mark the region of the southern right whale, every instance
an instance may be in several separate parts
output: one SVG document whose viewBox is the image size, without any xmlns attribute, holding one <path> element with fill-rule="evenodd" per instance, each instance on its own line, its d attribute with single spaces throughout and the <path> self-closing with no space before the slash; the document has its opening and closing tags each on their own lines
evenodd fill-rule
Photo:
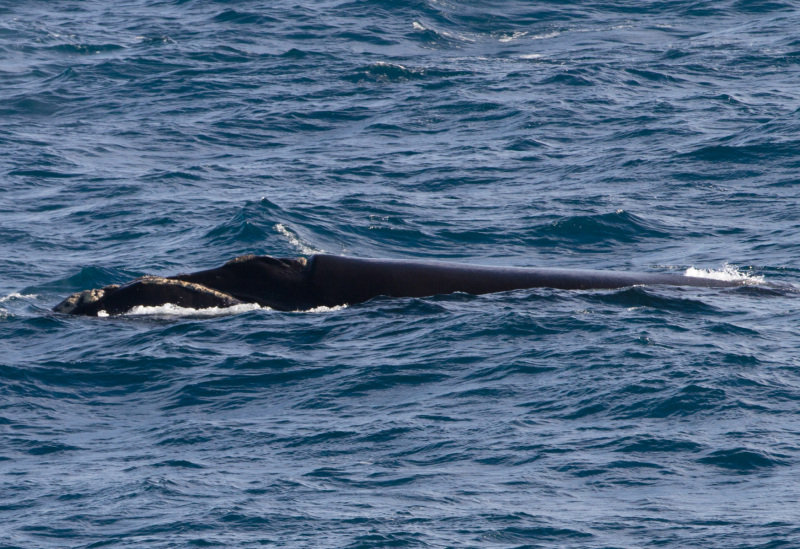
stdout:
<svg viewBox="0 0 800 549">
<path fill-rule="evenodd" d="M 378 296 L 399 297 L 421 297 L 458 292 L 481 294 L 540 287 L 571 290 L 610 289 L 641 285 L 656 285 L 714 287 L 730 287 L 743 285 L 744 281 L 730 281 L 676 274 L 484 266 L 432 261 L 367 259 L 318 254 L 305 258 L 278 258 L 249 255 L 236 258 L 217 268 L 169 277 L 145 276 L 122 286 L 114 285 L 73 294 L 55 307 L 53 311 L 77 315 L 122 314 L 138 305 L 157 306 L 169 303 L 192 308 L 226 307 L 242 303 L 254 303 L 282 311 L 305 310 L 317 307 L 362 303 Z"/>
</svg>

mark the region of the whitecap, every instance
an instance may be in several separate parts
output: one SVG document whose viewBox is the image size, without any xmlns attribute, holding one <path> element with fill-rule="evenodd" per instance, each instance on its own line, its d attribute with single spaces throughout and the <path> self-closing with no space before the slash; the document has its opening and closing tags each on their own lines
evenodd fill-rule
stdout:
<svg viewBox="0 0 800 549">
<path fill-rule="evenodd" d="M 691 267 L 686 270 L 685 275 L 689 277 L 696 277 L 727 281 L 740 281 L 749 284 L 760 284 L 764 282 L 764 275 L 753 275 L 739 271 L 737 266 L 728 264 L 724 264 L 722 268 L 718 270 L 710 269 L 699 269 Z"/>
<path fill-rule="evenodd" d="M 214 307 L 198 309 L 183 307 L 170 303 L 158 306 L 135 306 L 122 316 L 156 316 L 187 317 L 214 317 L 234 315 L 256 310 L 272 310 L 271 308 L 253 303 L 247 303 L 239 304 L 228 307 Z M 306 310 L 293 311 L 297 313 L 320 313 L 333 312 L 345 309 L 348 305 L 338 305 L 336 306 L 321 306 Z M 97 313 L 98 317 L 110 317 L 106 311 L 102 310 Z"/>
<path fill-rule="evenodd" d="M 310 255 L 317 253 L 321 253 L 323 251 L 315 248 L 302 241 L 295 233 L 288 229 L 285 225 L 278 223 L 274 227 L 277 232 L 287 238 L 290 244 L 303 254 Z"/>
<path fill-rule="evenodd" d="M 338 305 L 330 307 L 326 306 L 321 306 L 310 309 L 303 311 L 297 311 L 295 312 L 312 313 L 321 313 L 338 311 L 346 308 L 348 305 Z"/>
<path fill-rule="evenodd" d="M 255 310 L 271 310 L 267 307 L 263 307 L 257 304 L 252 303 L 244 304 L 239 304 L 228 307 L 212 307 L 199 309 L 183 307 L 174 304 L 169 303 L 159 306 L 136 306 L 125 313 L 125 316 L 177 316 L 200 317 L 209 317 L 224 316 L 238 314 Z M 105 311 L 100 311 L 97 316 L 109 316 Z"/>
<path fill-rule="evenodd" d="M 541 40 L 558 37 L 561 33 L 558 31 L 553 31 L 551 32 L 535 35 L 530 36 L 531 39 L 536 40 Z"/>
<path fill-rule="evenodd" d="M 509 35 L 504 35 L 499 38 L 499 42 L 506 43 L 522 37 L 528 34 L 528 32 L 522 31 L 516 31 Z"/>
<path fill-rule="evenodd" d="M 12 292 L 12 293 L 0 298 L 0 303 L 4 303 L 13 299 L 33 299 L 39 297 L 35 294 L 23 294 L 16 292 Z"/>
</svg>

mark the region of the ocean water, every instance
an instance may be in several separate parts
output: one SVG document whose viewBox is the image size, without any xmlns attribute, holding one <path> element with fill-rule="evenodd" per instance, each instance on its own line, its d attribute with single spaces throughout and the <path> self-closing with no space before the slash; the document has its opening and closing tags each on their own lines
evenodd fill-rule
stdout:
<svg viewBox="0 0 800 549">
<path fill-rule="evenodd" d="M 800 11 L 794 1 L 522 1 L 382 0 L 260 1 L 141 0 L 121 2 L 0 1 L 0 458 L 0 546 L 20 548 L 107 547 L 341 547 L 800 548 L 800 293 L 800 37 Z M 458 294 L 420 299 L 379 298 L 364 304 L 297 314 L 246 306 L 227 311 L 139 310 L 118 318 L 74 318 L 50 312 L 66 294 L 140 276 L 201 270 L 245 253 L 296 256 L 321 252 L 363 257 L 440 259 L 478 264 L 682 272 L 693 269 L 755 282 L 735 289 L 649 288 L 575 292 L 539 289 L 480 296 Z"/>
</svg>

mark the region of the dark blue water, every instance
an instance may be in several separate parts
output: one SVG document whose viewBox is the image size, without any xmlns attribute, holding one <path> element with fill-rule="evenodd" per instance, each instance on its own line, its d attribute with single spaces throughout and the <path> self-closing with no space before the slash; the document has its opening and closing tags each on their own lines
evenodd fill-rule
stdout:
<svg viewBox="0 0 800 549">
<path fill-rule="evenodd" d="M 384 547 L 755 548 L 800 547 L 800 294 L 779 284 L 800 284 L 800 11 L 792 1 L 451 2 L 370 0 L 309 2 L 94 1 L 0 2 L 0 475 L 0 547 Z M 364 257 L 439 259 L 483 264 L 683 272 L 692 267 L 767 282 L 733 289 L 651 288 L 574 292 L 540 289 L 477 297 L 460 294 L 419 299 L 385 299 L 318 313 L 281 313 L 264 309 L 210 316 L 164 311 L 113 318 L 71 318 L 49 312 L 66 294 L 151 273 L 164 275 L 209 268 L 240 254 L 303 255 L 318 251 Z"/>
</svg>

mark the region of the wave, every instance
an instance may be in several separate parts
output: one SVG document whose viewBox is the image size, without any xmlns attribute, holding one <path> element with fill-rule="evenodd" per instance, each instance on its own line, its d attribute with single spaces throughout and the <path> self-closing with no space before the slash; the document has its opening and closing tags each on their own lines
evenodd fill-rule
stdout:
<svg viewBox="0 0 800 549">
<path fill-rule="evenodd" d="M 285 225 L 278 223 L 274 227 L 277 232 L 285 237 L 291 245 L 297 249 L 301 253 L 305 255 L 310 255 L 323 252 L 323 250 L 316 248 L 300 239 L 300 237 L 292 231 L 288 229 Z"/>
<path fill-rule="evenodd" d="M 262 307 L 257 304 L 240 304 L 229 307 L 214 307 L 199 309 L 182 307 L 178 305 L 169 303 L 159 306 L 136 306 L 122 316 L 156 316 L 179 317 L 211 317 L 235 315 L 256 310 L 272 310 L 267 307 Z M 109 317 L 110 315 L 104 311 L 98 311 L 98 317 Z"/>
<path fill-rule="evenodd" d="M 615 242 L 630 243 L 638 242 L 649 239 L 665 239 L 670 238 L 670 233 L 667 227 L 662 227 L 653 221 L 622 210 L 618 210 L 613 213 L 571 216 L 563 218 L 535 228 L 532 235 L 542 242 L 554 243 L 560 241 L 565 241 L 577 244 L 601 244 L 610 245 Z"/>
<path fill-rule="evenodd" d="M 160 306 L 137 306 L 120 316 L 130 316 L 135 317 L 142 316 L 165 317 L 215 317 L 236 315 L 257 310 L 272 311 L 270 307 L 263 306 L 253 303 L 238 304 L 230 307 L 213 307 L 200 309 L 183 307 L 175 304 L 168 303 Z M 334 312 L 347 308 L 347 304 L 331 307 L 321 306 L 307 310 L 294 312 L 303 313 L 319 313 Z M 111 316 L 105 311 L 100 311 L 97 316 L 105 318 Z"/>
<path fill-rule="evenodd" d="M 711 269 L 698 269 L 692 266 L 685 271 L 685 276 L 692 277 L 706 278 L 727 281 L 740 281 L 749 284 L 763 284 L 766 278 L 762 275 L 754 275 L 750 273 L 740 271 L 736 265 L 725 264 L 722 268 L 717 270 Z"/>
<path fill-rule="evenodd" d="M 11 300 L 24 299 L 34 299 L 39 296 L 35 294 L 22 294 L 18 292 L 13 292 L 3 297 L 0 297 L 0 303 L 4 303 Z"/>
<path fill-rule="evenodd" d="M 345 80 L 356 83 L 372 82 L 381 83 L 395 83 L 432 78 L 446 78 L 469 74 L 469 72 L 464 71 L 446 70 L 437 68 L 421 67 L 409 67 L 399 64 L 381 61 L 367 66 L 358 68 L 352 73 L 344 77 Z"/>
<path fill-rule="evenodd" d="M 239 11 L 233 9 L 229 9 L 220 13 L 213 17 L 213 20 L 220 23 L 227 23 L 241 25 L 261 25 L 279 23 L 278 19 L 258 13 Z"/>
</svg>

